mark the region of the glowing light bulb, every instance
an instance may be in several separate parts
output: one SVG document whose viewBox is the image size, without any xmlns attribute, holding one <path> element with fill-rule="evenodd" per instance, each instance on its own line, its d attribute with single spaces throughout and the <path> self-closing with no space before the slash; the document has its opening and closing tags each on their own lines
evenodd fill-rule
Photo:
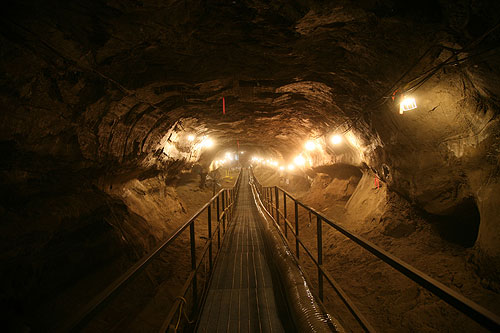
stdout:
<svg viewBox="0 0 500 333">
<path fill-rule="evenodd" d="M 212 139 L 205 137 L 201 143 L 202 147 L 210 148 L 211 147 L 215 144 L 214 143 Z"/>
<path fill-rule="evenodd" d="M 294 171 L 295 167 L 293 164 L 289 164 L 288 166 L 288 170 L 292 171 L 293 169 Z"/>
<path fill-rule="evenodd" d="M 301 166 L 305 165 L 305 161 L 306 162 L 303 156 L 302 155 L 298 155 L 294 160 L 294 162 L 297 166 Z"/>
<path fill-rule="evenodd" d="M 404 97 L 401 103 L 400 104 L 400 114 L 402 114 L 406 111 L 407 111 L 418 108 L 417 107 L 417 105 L 415 99 L 411 97 Z"/>
<path fill-rule="evenodd" d="M 305 147 L 307 150 L 311 151 L 315 149 L 316 148 L 316 144 L 311 140 L 310 140 L 306 142 Z"/>
<path fill-rule="evenodd" d="M 281 171 L 283 171 L 285 169 L 284 166 L 280 166 L 279 169 Z"/>
<path fill-rule="evenodd" d="M 195 136 L 193 135 L 188 135 L 188 138 L 187 138 L 189 142 L 191 142 L 195 140 Z"/>
<path fill-rule="evenodd" d="M 342 137 L 339 135 L 335 135 L 331 137 L 331 140 L 332 144 L 338 144 L 342 142 Z"/>
</svg>

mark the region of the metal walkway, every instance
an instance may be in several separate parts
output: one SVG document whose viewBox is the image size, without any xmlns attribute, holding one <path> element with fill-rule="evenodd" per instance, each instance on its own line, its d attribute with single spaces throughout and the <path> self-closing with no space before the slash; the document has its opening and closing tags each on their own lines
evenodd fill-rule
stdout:
<svg viewBox="0 0 500 333">
<path fill-rule="evenodd" d="M 198 332 L 285 332 L 284 328 L 278 314 L 283 308 L 278 307 L 279 301 L 275 297 L 271 272 L 266 256 L 258 212 L 252 197 L 247 170 L 243 170 L 240 189 L 235 212 L 235 219 L 231 225 L 227 239 L 221 250 L 220 256 L 215 267 L 214 273 L 198 326 Z"/>
</svg>

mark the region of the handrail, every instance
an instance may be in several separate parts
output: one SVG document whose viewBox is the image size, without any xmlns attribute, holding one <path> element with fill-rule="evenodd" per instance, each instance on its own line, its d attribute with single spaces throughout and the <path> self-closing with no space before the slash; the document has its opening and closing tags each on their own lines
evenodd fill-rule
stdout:
<svg viewBox="0 0 500 333">
<path fill-rule="evenodd" d="M 338 224 L 332 221 L 319 212 L 296 199 L 289 192 L 278 186 L 262 186 L 252 173 L 257 189 L 267 205 L 267 209 L 277 225 L 280 232 L 288 242 L 286 231 L 289 227 L 295 237 L 296 245 L 296 257 L 299 258 L 299 245 L 303 247 L 306 252 L 318 269 L 318 282 L 320 299 L 323 300 L 323 279 L 324 277 L 341 298 L 344 303 L 364 329 L 370 332 L 375 330 L 369 324 L 338 284 L 326 270 L 322 263 L 322 223 L 324 222 L 395 269 L 399 272 L 418 284 L 484 327 L 496 331 L 500 331 L 500 317 L 438 281 L 367 240 L 347 230 Z M 302 241 L 299 236 L 298 219 L 298 206 L 301 206 L 316 216 L 317 228 L 318 258 L 314 258 L 311 252 Z M 286 197 L 293 201 L 295 206 L 295 229 L 286 216 Z M 279 192 L 283 193 L 284 211 L 280 210 Z M 285 235 L 281 230 L 280 222 L 280 215 L 284 222 Z"/>
<path fill-rule="evenodd" d="M 220 232 L 222 224 L 222 239 L 224 238 L 227 229 L 232 219 L 232 214 L 237 198 L 237 193 L 241 180 L 241 169 L 236 181 L 232 188 L 223 188 L 198 210 L 192 217 L 173 232 L 167 239 L 148 254 L 142 258 L 94 298 L 65 325 L 59 330 L 63 332 L 72 331 L 76 331 L 86 326 L 99 311 L 117 295 L 119 291 L 125 287 L 129 282 L 141 272 L 164 250 L 176 240 L 185 230 L 190 229 L 191 260 L 192 262 L 190 274 L 182 289 L 181 297 L 184 297 L 188 289 L 194 283 L 193 291 L 195 302 L 197 299 L 196 276 L 203 260 L 208 250 L 209 255 L 210 275 L 212 272 L 213 263 L 217 256 L 218 250 L 214 258 L 212 251 L 212 243 L 214 237 L 217 233 L 218 245 L 219 250 L 221 242 Z M 202 255 L 198 263 L 196 259 L 195 234 L 194 226 L 196 221 L 205 210 L 207 210 L 208 220 L 208 228 L 209 236 L 202 251 Z M 175 314 L 179 309 L 180 302 L 177 298 L 171 307 L 169 314 L 163 324 L 162 328 L 163 332 L 168 328 Z M 211 230 L 212 219 L 211 212 L 211 206 L 216 201 L 216 219 L 217 225 L 213 233 Z"/>
</svg>

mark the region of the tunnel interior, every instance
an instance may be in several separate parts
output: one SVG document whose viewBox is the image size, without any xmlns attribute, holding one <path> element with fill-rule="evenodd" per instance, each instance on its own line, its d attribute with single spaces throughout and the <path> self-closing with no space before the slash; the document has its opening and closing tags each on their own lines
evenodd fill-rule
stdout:
<svg viewBox="0 0 500 333">
<path fill-rule="evenodd" d="M 22 0 L 5 4 L 0 23 L 0 162 L 1 306 L 8 309 L 2 319 L 12 331 L 50 331 L 170 235 L 220 189 L 233 186 L 239 168 L 251 168 L 265 186 L 281 186 L 302 201 L 491 310 L 500 309 L 500 196 L 500 109 L 499 2 L 491 0 L 438 1 L 340 0 L 326 2 L 310 0 L 161 1 L 149 0 L 44 1 Z M 384 331 L 398 326 L 402 331 L 430 330 L 448 326 L 446 321 L 431 318 L 427 324 L 415 319 L 435 304 L 407 289 L 370 264 L 366 276 L 386 282 L 387 306 L 394 306 L 395 319 L 384 322 L 373 290 L 364 290 L 357 278 L 366 259 L 341 239 L 328 234 L 329 266 Z M 169 288 L 177 289 L 189 267 L 182 245 L 161 259 L 166 263 L 144 279 L 152 289 L 161 287 L 160 270 L 175 280 Z M 476 330 L 464 321 L 455 320 L 461 330 Z M 131 328 L 136 315 L 120 327 Z"/>
</svg>

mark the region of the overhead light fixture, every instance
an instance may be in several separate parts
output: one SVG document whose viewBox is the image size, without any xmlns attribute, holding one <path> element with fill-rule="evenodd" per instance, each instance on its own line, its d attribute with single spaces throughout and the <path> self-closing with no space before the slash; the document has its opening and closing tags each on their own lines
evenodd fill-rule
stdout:
<svg viewBox="0 0 500 333">
<path fill-rule="evenodd" d="M 289 164 L 288 166 L 288 170 L 292 171 L 293 169 L 294 171 L 295 167 L 293 164 Z"/>
<path fill-rule="evenodd" d="M 302 155 L 298 155 L 294 160 L 294 162 L 297 166 L 301 166 L 305 165 L 305 160 L 303 156 Z"/>
<path fill-rule="evenodd" d="M 342 141 L 342 137 L 339 135 L 333 135 L 330 140 L 332 144 L 340 144 Z"/>
<path fill-rule="evenodd" d="M 189 142 L 191 142 L 195 140 L 195 136 L 193 135 L 188 135 L 188 138 L 187 138 Z"/>
<path fill-rule="evenodd" d="M 417 105 L 415 99 L 412 97 L 403 97 L 401 102 L 400 105 L 400 114 L 402 114 L 406 111 L 412 110 L 417 108 Z"/>
<path fill-rule="evenodd" d="M 311 151 L 315 149 L 316 147 L 315 143 L 313 142 L 315 141 L 310 140 L 306 142 L 305 147 L 307 150 Z"/>
<path fill-rule="evenodd" d="M 213 140 L 207 137 L 204 137 L 204 138 L 201 143 L 201 146 L 204 147 L 209 148 L 213 146 L 214 144 Z"/>
<path fill-rule="evenodd" d="M 286 168 L 284 166 L 280 166 L 279 169 L 280 170 L 282 171 Z"/>
</svg>

